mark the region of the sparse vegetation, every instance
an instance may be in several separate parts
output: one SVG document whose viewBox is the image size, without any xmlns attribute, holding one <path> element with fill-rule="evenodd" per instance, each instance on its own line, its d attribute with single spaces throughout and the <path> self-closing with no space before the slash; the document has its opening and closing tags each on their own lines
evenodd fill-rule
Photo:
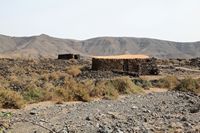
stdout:
<svg viewBox="0 0 200 133">
<path fill-rule="evenodd" d="M 117 78 L 113 80 L 111 80 L 111 82 L 113 85 L 115 89 L 118 89 L 116 90 L 120 93 L 118 94 L 126 94 L 137 93 L 141 93 L 143 92 L 141 87 L 138 86 L 134 84 L 132 80 L 131 79 L 127 77 L 122 77 L 124 78 Z"/>
<path fill-rule="evenodd" d="M 167 76 L 163 78 L 158 80 L 157 84 L 156 85 L 157 87 L 171 89 L 175 88 L 179 83 L 179 81 L 177 77 L 173 76 Z"/>
<path fill-rule="evenodd" d="M 144 79 L 140 79 L 142 78 L 138 79 L 135 79 L 133 80 L 136 85 L 141 87 L 145 89 L 148 89 L 154 86 L 152 85 L 151 81 Z"/>
<path fill-rule="evenodd" d="M 30 103 L 36 102 L 40 101 L 43 96 L 42 95 L 42 90 L 39 88 L 36 87 L 38 86 L 32 85 L 29 87 L 21 93 L 25 100 L 29 102 Z"/>
<path fill-rule="evenodd" d="M 193 79 L 191 77 L 181 80 L 180 84 L 175 87 L 174 89 L 180 91 L 189 91 L 195 93 L 200 94 L 200 84 L 199 79 L 197 80 L 198 79 Z"/>
<path fill-rule="evenodd" d="M 112 84 L 111 85 L 110 81 L 98 81 L 95 83 L 95 87 L 91 90 L 90 95 L 92 97 L 103 97 L 107 99 L 115 99 L 117 98 L 119 94 Z"/>
<path fill-rule="evenodd" d="M 109 79 L 79 79 L 80 73 L 90 65 L 84 66 L 86 64 L 77 64 L 77 61 L 62 62 L 53 60 L 48 60 L 46 59 L 42 61 L 26 60 L 19 59 L 15 60 L 5 60 L 7 59 L 1 61 L 2 68 L 7 68 L 0 70 L 0 108 L 22 108 L 25 104 L 34 103 L 50 100 L 57 103 L 61 103 L 67 101 L 89 101 L 96 98 L 116 99 L 120 95 L 138 93 L 143 93 L 143 88 L 147 89 L 151 87 L 155 87 L 168 88 L 172 90 L 186 91 L 190 91 L 195 93 L 199 93 L 199 80 L 194 80 L 190 78 L 179 81 L 176 77 L 172 76 L 168 76 L 155 82 L 144 79 L 140 79 L 133 80 L 128 77 L 117 77 Z"/>
<path fill-rule="evenodd" d="M 8 89 L 0 88 L 0 108 L 11 108 L 18 109 L 24 106 L 25 103 L 22 96 L 18 93 L 14 91 Z"/>
<path fill-rule="evenodd" d="M 66 101 L 90 101 L 89 91 L 89 87 L 88 89 L 87 86 L 83 83 L 78 82 L 76 81 L 72 78 L 68 78 L 65 82 L 65 83 L 63 87 L 58 89 L 57 91 L 57 95 L 63 97 L 63 100 Z"/>
<path fill-rule="evenodd" d="M 81 72 L 80 68 L 81 70 L 81 66 L 70 66 L 70 67 L 66 69 L 66 72 L 70 75 L 74 77 L 78 76 Z"/>
<path fill-rule="evenodd" d="M 83 82 L 75 80 L 72 76 L 58 72 L 53 72 L 48 75 L 44 75 L 38 76 L 33 77 L 31 81 L 23 79 L 22 81 L 16 79 L 15 81 L 9 82 L 12 86 L 11 89 L 13 90 L 7 89 L 1 89 L 0 95 L 1 97 L 0 104 L 1 102 L 0 108 L 21 108 L 26 103 L 32 103 L 44 101 L 49 100 L 55 101 L 57 103 L 61 103 L 67 101 L 89 101 L 94 98 L 98 98 L 115 99 L 121 94 L 143 93 L 142 88 L 136 85 L 132 82 L 130 78 L 126 77 L 117 78 L 110 80 L 102 80 L 98 81 L 90 80 L 86 80 Z"/>
<path fill-rule="evenodd" d="M 109 99 L 115 99 L 121 94 L 128 94 L 139 93 L 143 93 L 142 88 L 138 86 L 137 86 L 132 82 L 130 78 L 126 77 L 120 77 L 122 78 L 117 78 L 110 80 L 102 81 L 98 81 L 95 83 L 95 87 L 93 89 L 90 93 L 91 96 L 94 97 L 102 97 Z"/>
</svg>

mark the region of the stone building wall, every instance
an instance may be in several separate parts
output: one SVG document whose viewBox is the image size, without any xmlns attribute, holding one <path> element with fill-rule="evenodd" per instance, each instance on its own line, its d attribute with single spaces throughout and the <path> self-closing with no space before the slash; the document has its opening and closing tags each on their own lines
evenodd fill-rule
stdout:
<svg viewBox="0 0 200 133">
<path fill-rule="evenodd" d="M 123 70 L 123 60 L 113 59 L 101 59 L 93 58 L 92 61 L 92 70 L 96 70 L 97 72 L 97 70 L 108 71 L 116 70 L 120 71 L 118 70 Z"/>
<path fill-rule="evenodd" d="M 140 75 L 157 75 L 159 72 L 158 68 L 156 64 L 156 59 L 152 58 L 146 59 L 109 59 L 93 58 L 92 61 L 92 70 L 110 71 L 116 71 L 133 72 L 138 73 Z"/>
</svg>

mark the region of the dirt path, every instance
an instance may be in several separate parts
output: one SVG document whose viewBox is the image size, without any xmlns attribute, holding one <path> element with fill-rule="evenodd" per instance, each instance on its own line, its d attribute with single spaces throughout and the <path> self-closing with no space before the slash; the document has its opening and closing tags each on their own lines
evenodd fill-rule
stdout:
<svg viewBox="0 0 200 133">
<path fill-rule="evenodd" d="M 164 88 L 149 88 L 149 90 L 145 90 L 145 93 L 149 94 L 150 93 L 156 93 L 167 92 L 168 90 Z"/>
<path fill-rule="evenodd" d="M 200 70 L 187 68 L 183 67 L 175 67 L 176 70 L 181 70 L 193 72 L 199 72 L 200 74 Z"/>
</svg>

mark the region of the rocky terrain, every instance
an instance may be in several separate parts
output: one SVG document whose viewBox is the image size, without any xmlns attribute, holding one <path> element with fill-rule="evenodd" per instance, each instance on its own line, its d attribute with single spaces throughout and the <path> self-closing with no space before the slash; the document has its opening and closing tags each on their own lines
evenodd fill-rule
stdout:
<svg viewBox="0 0 200 133">
<path fill-rule="evenodd" d="M 180 132 L 196 133 L 200 132 L 200 97 L 191 93 L 177 92 L 171 92 L 153 93 L 149 93 L 145 95 L 136 95 L 124 96 L 115 101 L 109 100 L 98 100 L 86 103 L 81 102 L 75 103 L 54 104 L 46 103 L 41 103 L 37 105 L 33 105 L 24 109 L 14 111 L 12 117 L 9 118 L 10 123 L 6 125 L 7 127 L 7 132 L 24 133 L 42 133 L 40 132 L 47 133 L 83 133 L 121 133 L 134 132 L 138 133 L 143 132 L 143 133 L 166 132 L 172 133 L 173 132 Z"/>
<path fill-rule="evenodd" d="M 189 43 L 177 42 L 168 41 L 153 39 L 144 38 L 124 37 L 102 37 L 89 39 L 80 41 L 81 40 L 63 39 L 57 38 L 42 34 L 38 36 L 24 37 L 12 37 L 8 36 L 0 35 L 0 57 L 19 58 L 57 58 L 58 54 L 67 53 L 78 53 L 82 55 L 88 55 L 86 56 L 97 55 L 102 55 L 129 54 L 145 54 L 151 56 L 162 58 L 189 58 L 196 57 L 200 56 L 200 42 L 187 42 Z"/>
<path fill-rule="evenodd" d="M 196 61 L 191 64 L 188 60 L 158 60 L 160 74 L 156 76 L 133 77 L 125 78 L 113 82 L 113 79 L 129 75 L 124 75 L 110 71 L 91 71 L 91 60 L 87 59 L 75 60 L 61 60 L 47 59 L 35 60 L 13 59 L 0 59 L 0 97 L 0 107 L 7 108 L 22 108 L 17 110 L 9 109 L 0 109 L 0 132 L 29 133 L 80 133 L 85 132 L 109 133 L 144 132 L 148 133 L 161 132 L 181 132 L 196 133 L 200 132 L 200 96 L 197 94 L 200 92 L 199 75 L 199 61 Z M 147 93 L 130 93 L 125 93 L 129 88 L 141 89 Z M 190 76 L 196 80 L 189 78 L 190 79 L 183 80 L 186 76 Z M 70 92 L 68 87 L 73 88 L 75 92 Z M 157 93 L 156 87 L 162 88 Z M 178 86 L 181 91 L 174 91 Z M 27 106 L 23 109 L 22 103 Z M 162 79 L 165 75 L 170 77 Z M 116 84 L 117 84 L 118 91 L 115 90 Z M 67 101 L 79 101 L 77 102 L 65 102 Z M 75 97 L 70 98 L 71 94 Z M 196 94 L 190 92 L 198 92 Z M 89 101 L 87 102 L 79 102 L 81 101 Z M 112 96 L 109 101 L 109 96 Z M 117 100 L 111 100 L 112 98 Z M 174 77 L 169 76 L 174 75 Z"/>
</svg>

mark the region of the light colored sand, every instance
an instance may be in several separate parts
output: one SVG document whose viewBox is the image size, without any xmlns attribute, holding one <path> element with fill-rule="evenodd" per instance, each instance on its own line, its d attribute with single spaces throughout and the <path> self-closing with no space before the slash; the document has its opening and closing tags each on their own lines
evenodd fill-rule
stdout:
<svg viewBox="0 0 200 133">
<path fill-rule="evenodd" d="M 149 94 L 150 93 L 154 93 L 167 92 L 168 90 L 164 88 L 150 88 L 149 90 L 145 90 L 145 93 Z"/>
<path fill-rule="evenodd" d="M 136 54 L 138 55 L 127 54 L 123 54 L 125 55 L 120 55 L 106 56 L 93 56 L 94 58 L 103 59 L 146 59 L 150 57 L 146 55 Z"/>
</svg>

